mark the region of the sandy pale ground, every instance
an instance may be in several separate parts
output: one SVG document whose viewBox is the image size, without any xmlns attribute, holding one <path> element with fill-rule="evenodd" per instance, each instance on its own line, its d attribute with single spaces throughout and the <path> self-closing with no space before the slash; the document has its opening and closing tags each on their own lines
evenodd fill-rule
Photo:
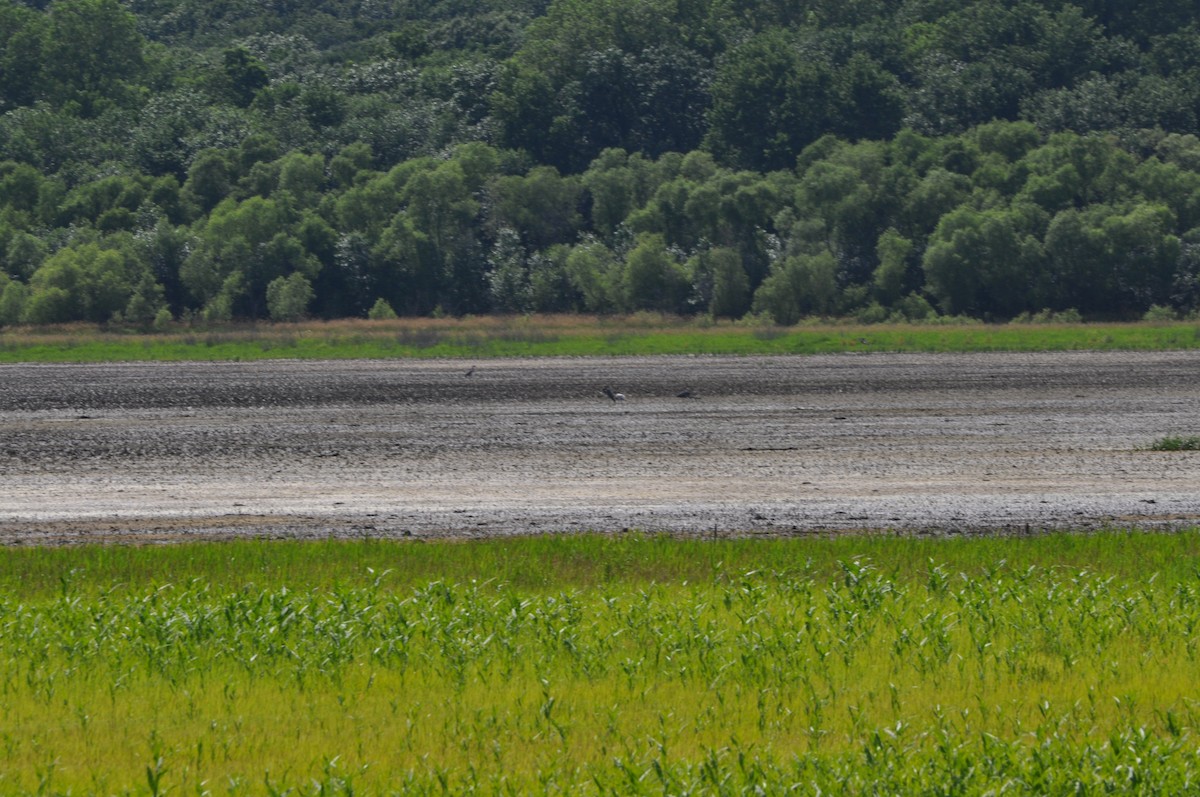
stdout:
<svg viewBox="0 0 1200 797">
<path fill-rule="evenodd" d="M 156 541 L 231 536 L 474 536 L 547 531 L 639 529 L 699 534 L 792 534 L 866 528 L 945 533 L 1081 528 L 1132 524 L 1177 527 L 1200 524 L 1200 452 L 1157 453 L 1145 450 L 1158 436 L 1200 434 L 1200 352 L 1078 354 L 858 355 L 803 357 L 687 357 L 479 361 L 469 377 L 469 361 L 382 361 L 0 366 L 0 542 Z M 607 384 L 628 397 L 613 403 L 599 391 Z M 699 398 L 677 397 L 688 388 Z"/>
</svg>

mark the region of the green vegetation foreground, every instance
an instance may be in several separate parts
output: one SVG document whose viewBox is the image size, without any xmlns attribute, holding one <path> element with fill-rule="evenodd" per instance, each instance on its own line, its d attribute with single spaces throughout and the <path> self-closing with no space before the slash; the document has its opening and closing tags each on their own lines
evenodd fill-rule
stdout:
<svg viewBox="0 0 1200 797">
<path fill-rule="evenodd" d="M 1200 775 L 1197 636 L 1200 619 L 1200 529 L 1170 535 L 1129 532 L 1017 538 L 918 540 L 876 535 L 823 539 L 686 541 L 636 535 L 521 538 L 457 544 L 247 542 L 156 548 L 11 549 L 0 561 L 0 714 L 0 792 L 21 793 L 373 794 L 386 793 L 779 793 L 794 787 L 809 793 L 1180 793 Z"/>
<path fill-rule="evenodd" d="M 642 312 L 631 316 L 584 316 L 568 315 L 324 322 L 218 326 L 141 335 L 103 326 L 84 325 L 0 330 L 0 362 L 65 362 L 392 358 L 481 358 L 488 357 L 688 354 L 817 354 L 847 352 L 945 352 L 1112 350 L 1182 350 L 1200 347 L 1200 327 L 1195 322 L 1099 324 L 1041 323 L 916 325 L 912 324 L 808 324 L 790 327 L 691 320 Z"/>
</svg>

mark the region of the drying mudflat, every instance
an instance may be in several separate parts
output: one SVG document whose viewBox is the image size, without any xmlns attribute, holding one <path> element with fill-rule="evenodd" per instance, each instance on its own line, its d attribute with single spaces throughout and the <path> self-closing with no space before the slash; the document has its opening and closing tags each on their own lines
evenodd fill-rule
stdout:
<svg viewBox="0 0 1200 797">
<path fill-rule="evenodd" d="M 1161 436 L 1200 434 L 1200 352 L 1075 352 L 1044 354 L 874 354 L 791 357 L 655 357 L 452 361 L 297 361 L 0 366 L 0 543 L 27 544 L 260 537 L 470 537 L 519 533 L 638 530 L 700 535 L 833 533 L 855 529 L 891 529 L 912 533 L 967 534 L 1113 526 L 1180 527 L 1200 524 L 1200 452 L 1153 453 L 1147 447 Z M 607 385 L 627 398 L 613 402 L 600 391 Z"/>
</svg>

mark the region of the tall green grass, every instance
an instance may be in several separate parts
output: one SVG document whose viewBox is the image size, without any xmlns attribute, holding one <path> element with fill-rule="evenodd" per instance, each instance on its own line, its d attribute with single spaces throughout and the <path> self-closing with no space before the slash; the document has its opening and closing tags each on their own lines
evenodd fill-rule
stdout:
<svg viewBox="0 0 1200 797">
<path fill-rule="evenodd" d="M 1155 440 L 1150 446 L 1150 450 L 1157 451 L 1191 451 L 1200 450 L 1200 436 L 1194 435 L 1170 435 Z"/>
<path fill-rule="evenodd" d="M 460 794 L 868 793 L 917 794 L 1182 793 L 1199 777 L 1200 577 L 1196 560 L 1200 530 L 1175 534 L 1111 533 L 1017 538 L 920 540 L 870 536 L 845 539 L 685 541 L 635 535 L 555 537 L 463 543 L 233 543 L 154 548 L 10 549 L 0 562 L 0 794 Z"/>
<path fill-rule="evenodd" d="M 124 333 L 91 327 L 38 330 L 0 330 L 0 362 L 69 362 L 159 360 L 258 360 L 265 359 L 426 358 L 686 354 L 811 354 L 849 352 L 939 352 L 1190 349 L 1200 347 L 1200 328 L 1191 323 L 1161 324 L 857 325 L 805 325 L 788 328 L 737 325 L 642 315 L 629 318 L 539 317 L 514 319 L 416 320 L 265 325 L 149 334 Z"/>
</svg>

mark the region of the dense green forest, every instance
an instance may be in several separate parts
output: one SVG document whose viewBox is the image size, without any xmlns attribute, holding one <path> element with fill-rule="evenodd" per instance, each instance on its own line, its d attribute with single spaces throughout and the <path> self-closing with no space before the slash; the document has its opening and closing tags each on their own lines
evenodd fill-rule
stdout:
<svg viewBox="0 0 1200 797">
<path fill-rule="evenodd" d="M 1038 313 L 1113 319 L 1197 313 L 1200 305 L 1200 12 L 1194 0 L 557 0 L 0 0 L 0 326 L 82 320 L 147 326 L 183 320 L 550 312 L 620 313 L 647 310 L 737 318 L 753 313 L 786 324 L 807 316 L 852 316 L 864 321 L 959 316 L 999 321 Z"/>
</svg>

